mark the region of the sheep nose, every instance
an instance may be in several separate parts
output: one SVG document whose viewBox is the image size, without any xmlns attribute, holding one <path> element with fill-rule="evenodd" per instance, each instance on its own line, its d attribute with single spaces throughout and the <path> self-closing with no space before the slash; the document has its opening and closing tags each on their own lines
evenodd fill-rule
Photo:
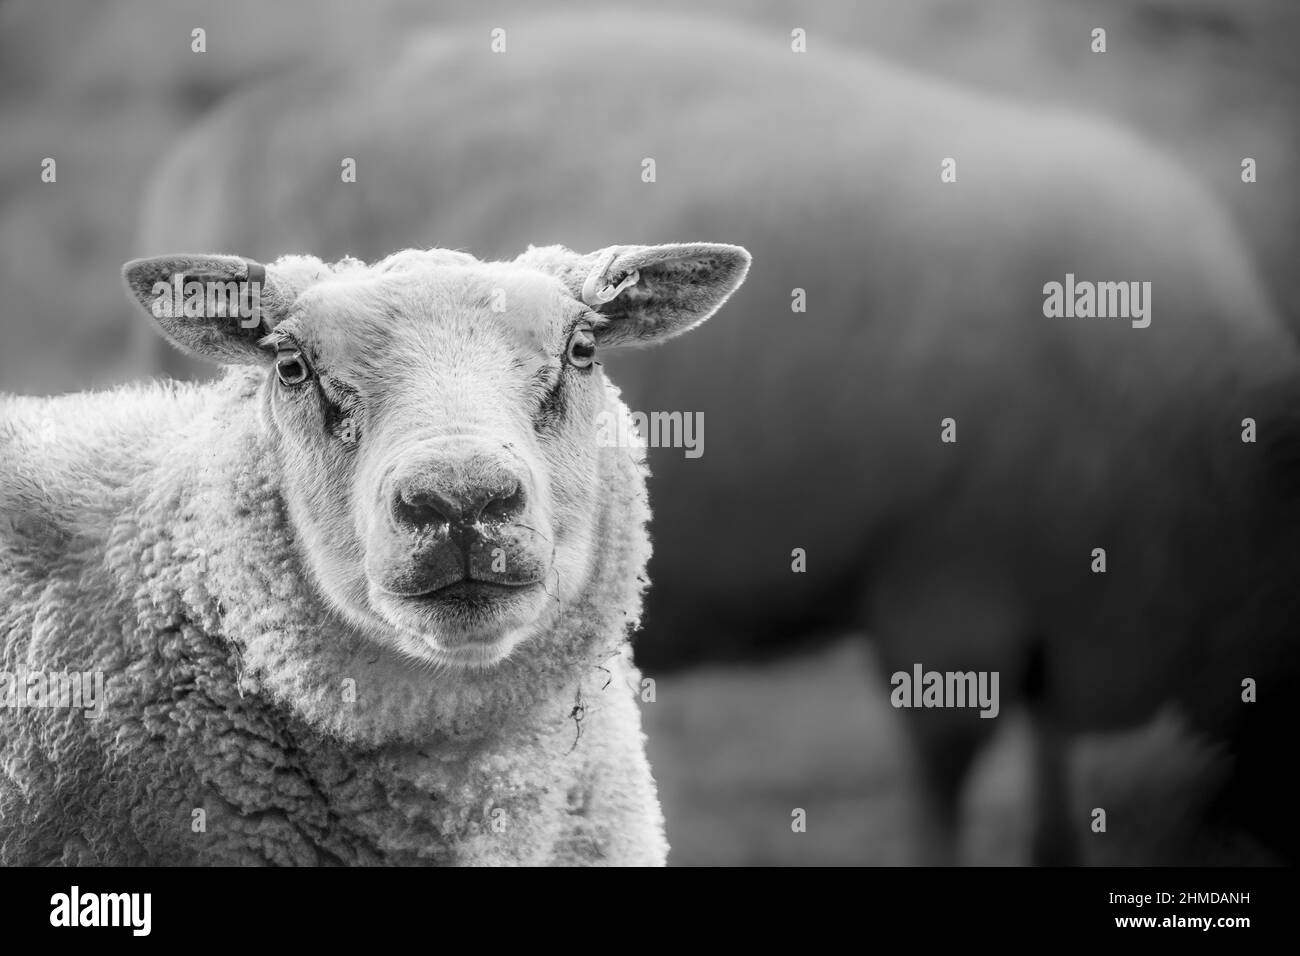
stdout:
<svg viewBox="0 0 1300 956">
<path fill-rule="evenodd" d="M 485 475 L 482 468 L 474 469 L 478 474 L 468 475 L 463 468 L 445 466 L 426 471 L 396 485 L 392 511 L 399 524 L 418 531 L 447 527 L 452 536 L 471 528 L 482 520 L 503 522 L 512 520 L 523 512 L 525 504 L 522 481 L 503 469 L 492 469 Z"/>
</svg>

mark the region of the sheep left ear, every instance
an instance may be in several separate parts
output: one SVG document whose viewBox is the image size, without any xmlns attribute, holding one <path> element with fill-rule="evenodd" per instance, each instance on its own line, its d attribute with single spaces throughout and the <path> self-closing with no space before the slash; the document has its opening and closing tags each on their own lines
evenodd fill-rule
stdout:
<svg viewBox="0 0 1300 956">
<path fill-rule="evenodd" d="M 221 363 L 267 364 L 272 356 L 258 344 L 282 318 L 288 303 L 288 290 L 282 288 L 260 263 L 234 256 L 218 255 L 174 255 L 132 260 L 123 267 L 123 275 L 130 293 L 152 318 L 166 338 L 183 351 Z"/>
<path fill-rule="evenodd" d="M 661 341 L 692 329 L 717 311 L 745 279 L 751 259 L 746 249 L 735 245 L 694 243 L 645 246 L 612 246 L 583 256 L 560 246 L 532 247 L 516 260 L 559 277 L 573 296 L 609 320 L 594 331 L 600 345 L 638 345 Z"/>
</svg>

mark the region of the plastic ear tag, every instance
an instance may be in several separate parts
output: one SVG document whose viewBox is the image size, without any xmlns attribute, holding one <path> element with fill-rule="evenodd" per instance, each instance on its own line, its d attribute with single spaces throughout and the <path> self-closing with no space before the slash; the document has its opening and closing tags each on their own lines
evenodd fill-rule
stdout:
<svg viewBox="0 0 1300 956">
<path fill-rule="evenodd" d="M 590 308 L 596 308 L 613 300 L 623 291 L 639 281 L 639 270 L 632 270 L 617 284 L 608 282 L 605 277 L 606 271 L 612 263 L 617 253 L 615 251 L 593 269 L 585 281 L 582 290 L 582 299 Z"/>
</svg>

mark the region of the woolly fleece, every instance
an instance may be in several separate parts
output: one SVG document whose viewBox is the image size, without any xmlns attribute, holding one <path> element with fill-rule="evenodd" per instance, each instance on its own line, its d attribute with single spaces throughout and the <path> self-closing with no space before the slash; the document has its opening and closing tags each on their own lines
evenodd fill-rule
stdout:
<svg viewBox="0 0 1300 956">
<path fill-rule="evenodd" d="M 236 368 L 210 386 L 158 385 L 48 399 L 0 397 L 0 671 L 103 671 L 108 703 L 97 721 L 72 709 L 0 708 L 0 858 L 5 865 L 83 864 L 663 864 L 667 849 L 635 699 L 640 681 L 626 638 L 638 618 L 649 550 L 643 450 L 610 448 L 600 457 L 604 488 L 592 581 L 547 641 L 529 642 L 491 672 L 432 674 L 362 639 L 323 609 L 298 554 L 255 403 L 264 372 Z M 610 386 L 610 405 L 627 413 Z"/>
</svg>

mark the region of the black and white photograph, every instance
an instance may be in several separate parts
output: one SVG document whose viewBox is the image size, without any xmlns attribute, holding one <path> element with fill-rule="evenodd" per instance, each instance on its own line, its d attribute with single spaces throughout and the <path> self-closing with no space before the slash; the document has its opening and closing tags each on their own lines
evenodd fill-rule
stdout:
<svg viewBox="0 0 1300 956">
<path fill-rule="evenodd" d="M 170 886 L 236 887 L 228 868 L 607 867 L 858 870 L 871 887 L 927 873 L 957 893 L 1004 885 L 1032 895 L 1092 872 L 1076 904 L 1109 939 L 1169 928 L 1234 946 L 1261 930 L 1250 881 L 1300 856 L 1293 779 L 1300 666 L 1300 4 L 1277 0 L 674 0 L 657 3 L 488 0 L 0 0 L 0 879 L 43 882 L 21 922 L 134 939 L 181 912 L 161 896 Z M 247 886 L 314 896 L 324 884 L 282 873 Z"/>
</svg>

